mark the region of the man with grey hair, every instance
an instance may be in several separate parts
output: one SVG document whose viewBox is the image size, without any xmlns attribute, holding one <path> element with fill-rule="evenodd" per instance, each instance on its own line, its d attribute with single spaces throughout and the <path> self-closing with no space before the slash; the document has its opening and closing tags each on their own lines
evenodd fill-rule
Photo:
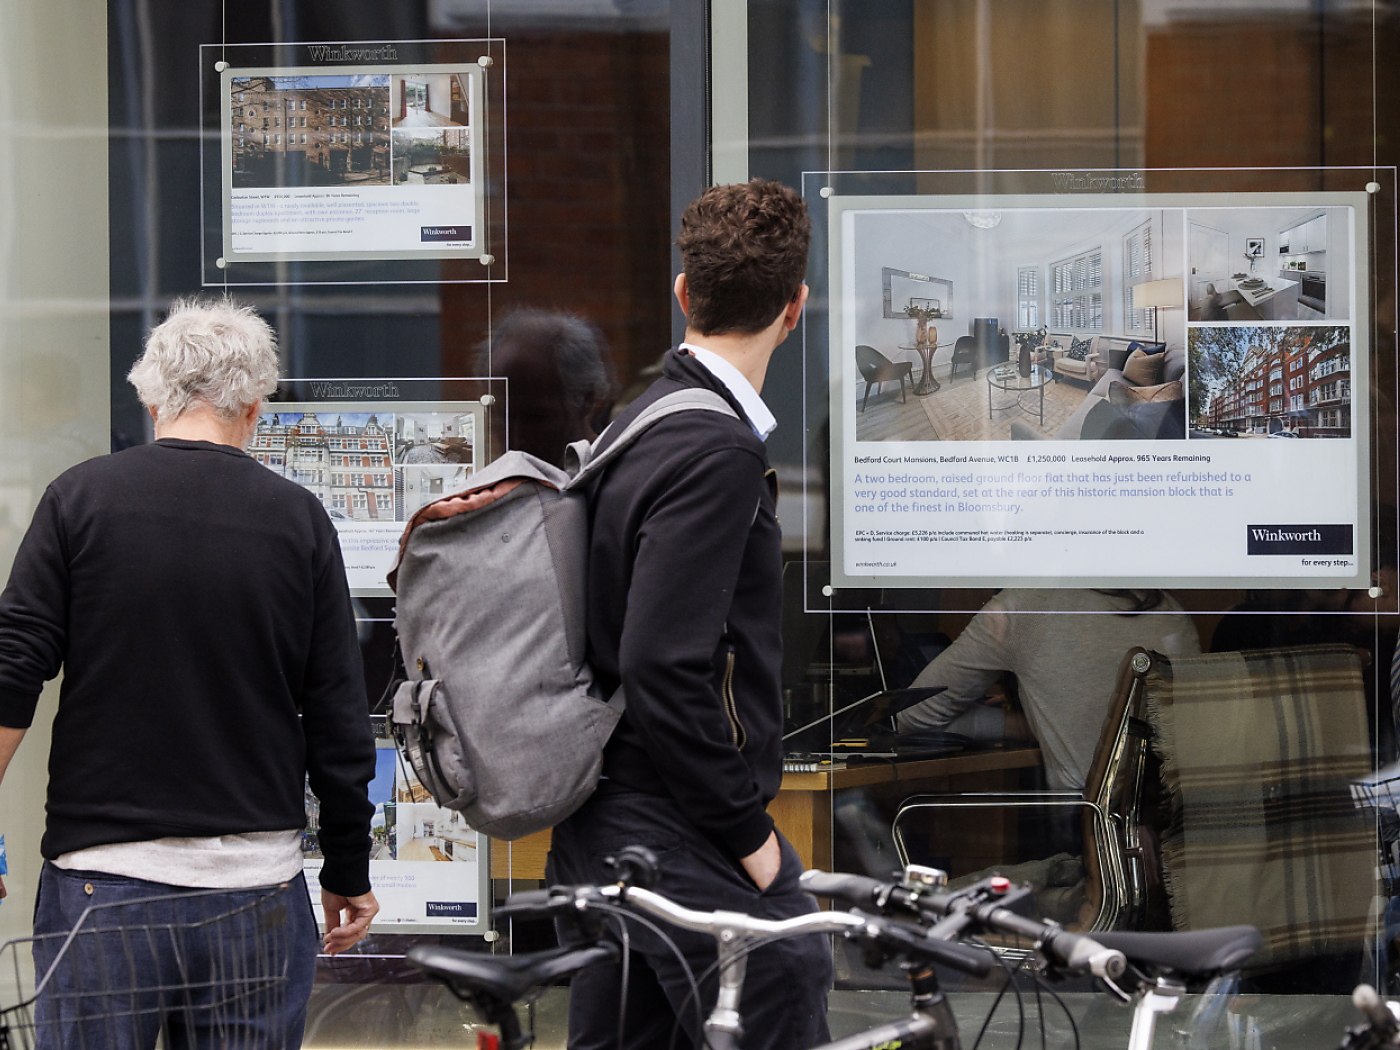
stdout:
<svg viewBox="0 0 1400 1050">
<path fill-rule="evenodd" d="M 188 917 L 191 900 L 209 917 L 255 903 L 277 884 L 293 884 L 275 924 L 287 930 L 286 990 L 256 1016 L 244 1017 L 239 1046 L 299 1046 L 319 943 L 301 872 L 306 782 L 320 801 L 321 896 L 328 924 L 323 947 L 333 955 L 361 940 L 378 908 L 368 880 L 372 807 L 366 791 L 376 764 L 346 576 L 334 526 L 313 494 L 263 468 L 244 452 L 279 376 L 275 335 L 254 310 L 226 301 L 176 303 L 128 375 L 155 423 L 155 441 L 80 464 L 57 478 L 41 498 L 0 600 L 0 777 L 29 725 L 44 682 L 65 671 L 51 749 L 46 828 L 34 931 L 37 937 L 69 931 L 89 906 L 168 895 L 172 913 Z M 65 1010 L 63 994 L 86 979 L 82 958 L 64 960 L 47 982 L 38 1009 L 40 1045 L 93 1045 Z M 152 1046 L 159 1028 L 186 1023 L 185 1037 L 202 1046 L 199 1003 L 192 1011 L 136 1013 L 97 1041 L 103 1046 Z M 117 980 L 137 988 L 169 983 L 160 955 L 135 959 Z M 214 972 L 249 973 L 257 960 L 216 955 L 206 963 Z M 42 968 L 53 959 L 40 941 L 35 960 Z"/>
</svg>

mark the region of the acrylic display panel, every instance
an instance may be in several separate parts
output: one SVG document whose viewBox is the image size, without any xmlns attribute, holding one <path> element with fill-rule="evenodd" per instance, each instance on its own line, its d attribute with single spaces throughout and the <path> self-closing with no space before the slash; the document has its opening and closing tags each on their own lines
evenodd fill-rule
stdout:
<svg viewBox="0 0 1400 1050">
<path fill-rule="evenodd" d="M 467 282 L 506 280 L 504 89 L 506 81 L 504 41 L 473 40 L 265 45 L 204 45 L 200 50 L 205 142 L 202 152 L 203 257 L 205 285 Z"/>
<path fill-rule="evenodd" d="M 1394 191 L 1366 170 L 1329 171 L 1326 188 L 1231 191 L 1237 173 L 1149 173 L 1165 192 L 1150 192 L 1142 173 L 807 173 L 803 185 L 816 217 L 812 307 L 804 324 L 807 433 L 828 428 L 829 519 L 808 523 L 808 535 L 827 534 L 834 595 L 900 588 L 1071 587 L 1272 588 L 1365 587 L 1394 544 L 1394 500 L 1394 457 L 1385 451 L 1394 361 L 1378 361 L 1373 322 L 1373 261 L 1392 239 L 1375 231 L 1376 199 Z M 886 301 L 891 272 L 940 275 L 959 289 L 958 321 L 893 312 Z M 954 192 L 980 183 L 1006 192 Z M 1296 173 L 1281 173 L 1277 185 L 1297 186 Z"/>
</svg>

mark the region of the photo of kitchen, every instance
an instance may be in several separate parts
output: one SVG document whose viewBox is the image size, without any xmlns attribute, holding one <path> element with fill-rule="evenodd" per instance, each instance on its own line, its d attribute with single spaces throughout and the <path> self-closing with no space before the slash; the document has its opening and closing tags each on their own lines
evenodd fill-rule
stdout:
<svg viewBox="0 0 1400 1050">
<path fill-rule="evenodd" d="M 402 760 L 396 763 L 394 787 L 395 812 L 392 827 L 394 859 L 408 862 L 475 861 L 477 856 L 477 833 L 466 824 L 461 814 L 438 806 L 408 762 Z"/>
<path fill-rule="evenodd" d="M 841 399 L 854 417 L 856 441 L 1064 441 L 1118 439 L 1161 440 L 1185 438 L 1185 351 L 1184 212 L 1179 209 L 1053 207 L 979 211 L 920 209 L 852 211 L 843 218 L 848 257 L 840 323 Z"/>
<path fill-rule="evenodd" d="M 1190 322 L 1350 321 L 1351 207 L 1271 208 L 1192 208 L 1187 213 L 1187 244 L 1189 276 L 1189 318 Z"/>
<path fill-rule="evenodd" d="M 397 808 L 394 832 L 396 845 L 395 858 L 403 862 L 475 862 L 477 858 L 477 833 L 468 826 L 460 813 L 440 808 L 433 803 L 400 804 Z"/>
</svg>

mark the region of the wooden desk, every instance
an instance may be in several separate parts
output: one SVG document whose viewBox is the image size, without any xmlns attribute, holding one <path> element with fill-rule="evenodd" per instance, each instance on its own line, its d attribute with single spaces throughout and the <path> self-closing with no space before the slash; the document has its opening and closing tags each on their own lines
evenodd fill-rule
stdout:
<svg viewBox="0 0 1400 1050">
<path fill-rule="evenodd" d="M 992 774 L 1039 765 L 1041 752 L 1035 747 L 1015 747 L 1004 749 L 971 752 L 940 758 L 892 763 L 870 763 L 818 772 L 784 774 L 779 793 L 768 808 L 777 826 L 796 848 L 805 866 L 832 869 L 831 807 L 833 791 L 859 787 L 907 783 L 911 791 L 950 790 L 949 778 L 980 774 Z M 551 832 L 544 831 L 513 842 L 493 841 L 491 845 L 491 878 L 543 879 Z M 977 790 L 989 789 L 988 785 L 978 784 Z"/>
</svg>

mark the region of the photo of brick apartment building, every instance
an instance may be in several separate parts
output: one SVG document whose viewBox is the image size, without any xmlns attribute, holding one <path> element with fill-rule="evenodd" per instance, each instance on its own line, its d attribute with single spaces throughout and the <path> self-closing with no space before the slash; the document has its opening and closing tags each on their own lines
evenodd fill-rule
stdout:
<svg viewBox="0 0 1400 1050">
<path fill-rule="evenodd" d="M 1351 352 L 1349 327 L 1242 326 L 1192 329 L 1189 336 L 1191 375 L 1189 395 L 1192 438 L 1281 436 L 1301 438 L 1351 437 Z"/>
<path fill-rule="evenodd" d="M 389 79 L 387 75 L 338 76 L 333 75 L 235 78 L 230 81 L 230 126 L 233 188 L 333 185 L 386 185 L 390 183 Z"/>
<path fill-rule="evenodd" d="M 323 422 L 315 412 L 271 412 L 261 416 L 248 453 L 264 466 L 312 491 L 335 520 L 395 522 L 394 474 L 391 464 L 390 440 L 393 428 L 392 416 L 383 421 L 375 414 L 337 413 L 331 422 Z"/>
</svg>

